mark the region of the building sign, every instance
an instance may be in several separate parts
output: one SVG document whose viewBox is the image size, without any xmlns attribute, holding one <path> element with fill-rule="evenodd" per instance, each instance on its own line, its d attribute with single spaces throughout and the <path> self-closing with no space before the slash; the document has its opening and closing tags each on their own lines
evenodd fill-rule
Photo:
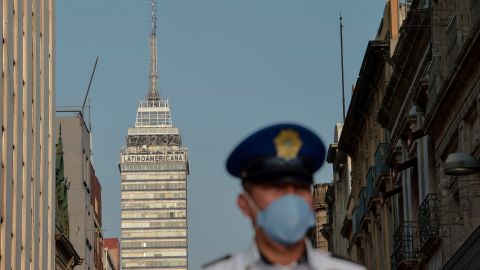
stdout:
<svg viewBox="0 0 480 270">
<path fill-rule="evenodd" d="M 186 161 L 186 158 L 184 154 L 153 154 L 151 155 L 122 155 L 121 158 L 121 162 L 140 163 L 147 163 L 166 162 L 171 162 Z"/>
<path fill-rule="evenodd" d="M 128 147 L 133 146 L 144 146 L 142 145 L 151 146 L 180 146 L 180 136 L 177 134 L 164 134 L 160 135 L 129 135 L 127 138 L 127 145 Z"/>
</svg>

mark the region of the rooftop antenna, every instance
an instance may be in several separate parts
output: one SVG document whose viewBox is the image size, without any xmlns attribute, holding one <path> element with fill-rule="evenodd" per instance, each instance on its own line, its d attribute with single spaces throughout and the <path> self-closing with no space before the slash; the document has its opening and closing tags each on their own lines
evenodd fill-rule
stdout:
<svg viewBox="0 0 480 270">
<path fill-rule="evenodd" d="M 148 101 L 159 101 L 158 81 L 157 58 L 157 0 L 151 0 L 152 14 L 152 23 L 151 27 L 150 46 L 151 51 L 150 68 L 150 73 L 149 77 L 150 81 L 150 87 L 148 95 Z"/>
<path fill-rule="evenodd" d="M 340 21 L 339 25 L 340 29 L 340 35 L 341 55 L 341 71 L 342 91 L 342 96 L 343 114 L 343 122 L 345 122 L 345 100 L 344 81 L 344 63 L 343 44 L 343 22 L 341 12 L 340 13 Z"/>
<path fill-rule="evenodd" d="M 96 68 L 99 59 L 97 55 L 96 60 L 93 69 L 88 86 L 86 94 L 81 108 L 82 118 L 84 114 L 84 109 L 88 96 L 91 86 L 93 78 L 95 73 Z"/>
</svg>

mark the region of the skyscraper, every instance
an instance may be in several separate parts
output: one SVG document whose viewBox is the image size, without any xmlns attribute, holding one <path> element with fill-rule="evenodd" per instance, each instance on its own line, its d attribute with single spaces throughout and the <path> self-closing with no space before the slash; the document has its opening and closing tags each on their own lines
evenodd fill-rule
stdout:
<svg viewBox="0 0 480 270">
<path fill-rule="evenodd" d="M 178 128 L 173 126 L 168 101 L 161 98 L 158 92 L 156 18 L 156 0 L 152 0 L 152 28 L 150 41 L 151 51 L 150 74 L 150 86 L 147 99 L 139 103 L 137 113 L 135 127 L 128 129 L 127 141 L 120 154 L 119 168 L 121 175 L 121 198 L 122 202 L 121 211 L 121 228 L 122 234 L 121 245 L 122 269 L 187 269 L 187 186 L 186 182 L 189 171 L 187 149 L 182 146 L 180 133 Z"/>
<path fill-rule="evenodd" d="M 1 70 L 0 85 L 1 89 L 0 100 L 0 120 L 1 124 L 0 161 L 0 269 L 55 269 L 55 155 L 56 129 L 54 125 L 55 91 L 55 0 L 31 0 L 21 1 L 5 0 L 0 5 L 2 26 L 0 32 L 2 39 L 0 54 Z"/>
</svg>

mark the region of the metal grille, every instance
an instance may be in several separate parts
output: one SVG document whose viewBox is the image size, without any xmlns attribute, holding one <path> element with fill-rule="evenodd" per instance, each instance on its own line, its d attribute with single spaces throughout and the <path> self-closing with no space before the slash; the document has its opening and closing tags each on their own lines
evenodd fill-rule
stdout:
<svg viewBox="0 0 480 270">
<path fill-rule="evenodd" d="M 394 250 L 392 256 L 392 270 L 396 270 L 403 264 L 418 264 L 420 256 L 419 241 L 419 229 L 418 222 L 414 221 L 406 221 L 401 224 L 397 229 L 394 234 Z"/>
<path fill-rule="evenodd" d="M 390 174 L 389 173 L 389 168 L 385 161 L 388 148 L 388 144 L 386 143 L 380 143 L 377 147 L 375 154 L 375 176 L 377 183 L 382 175 L 383 176 Z"/>
<path fill-rule="evenodd" d="M 428 241 L 436 239 L 439 237 L 439 217 L 438 213 L 439 207 L 439 198 L 437 194 L 428 194 L 425 199 L 422 203 L 419 208 L 419 224 L 420 242 L 420 246 L 423 247 Z"/>
</svg>

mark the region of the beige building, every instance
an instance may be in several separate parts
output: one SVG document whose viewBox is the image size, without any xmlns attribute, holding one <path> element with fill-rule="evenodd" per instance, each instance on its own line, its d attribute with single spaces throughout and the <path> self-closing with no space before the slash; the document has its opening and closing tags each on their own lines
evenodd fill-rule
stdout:
<svg viewBox="0 0 480 270">
<path fill-rule="evenodd" d="M 329 205 L 330 224 L 325 226 L 331 230 L 327 235 L 331 244 L 330 252 L 338 256 L 345 257 L 364 265 L 369 269 L 389 269 L 391 264 L 390 259 L 393 249 L 392 209 L 380 199 L 380 195 L 391 191 L 392 187 L 389 175 L 389 169 L 384 160 L 387 147 L 388 133 L 377 121 L 377 113 L 385 97 L 386 87 L 391 78 L 391 69 L 388 62 L 398 41 L 398 27 L 402 24 L 404 15 L 407 7 L 395 1 L 387 1 L 382 19 L 375 40 L 370 41 L 367 46 L 357 81 L 354 87 L 350 104 L 344 125 L 337 124 L 335 128 L 335 142 L 330 145 L 327 155 L 327 161 L 333 164 L 334 178 L 332 184 L 332 194 L 327 201 Z"/>
<path fill-rule="evenodd" d="M 120 270 L 120 241 L 116 238 L 105 238 L 104 241 L 103 260 L 103 264 L 104 270 Z"/>
<path fill-rule="evenodd" d="M 81 265 L 74 269 L 83 269 L 87 270 L 102 269 L 102 263 L 103 243 L 100 230 L 101 202 L 98 197 L 100 186 L 95 176 L 91 161 L 92 157 L 91 146 L 91 133 L 83 119 L 80 112 L 72 116 L 67 116 L 57 117 L 57 126 L 61 125 L 62 130 L 63 148 L 65 164 L 64 167 L 64 173 L 69 185 L 68 193 L 69 231 L 69 238 L 83 262 Z"/>
<path fill-rule="evenodd" d="M 327 189 L 328 189 L 329 185 L 325 183 L 321 184 L 315 184 L 313 187 L 313 206 L 315 213 L 315 227 L 313 235 L 313 246 L 316 248 L 321 249 L 327 252 L 329 248 L 327 239 L 323 236 L 322 230 L 324 230 L 324 225 L 328 223 L 327 208 L 328 206 L 325 201 Z"/>
<path fill-rule="evenodd" d="M 150 41 L 151 50 L 150 75 L 150 86 L 147 99 L 139 102 L 135 126 L 128 129 L 126 143 L 120 152 L 119 167 L 121 178 L 121 250 L 122 269 L 167 269 L 184 270 L 188 269 L 187 187 L 187 177 L 189 173 L 188 149 L 182 145 L 181 134 L 179 128 L 173 125 L 169 101 L 160 97 L 158 86 L 156 20 L 156 0 L 152 0 L 152 27 Z"/>
<path fill-rule="evenodd" d="M 324 236 L 329 241 L 329 251 L 333 254 L 340 257 L 348 258 L 348 254 L 347 249 L 348 241 L 343 237 L 344 233 L 342 232 L 344 222 L 349 220 L 347 217 L 347 205 L 350 199 L 351 191 L 351 162 L 348 155 L 338 151 L 338 143 L 342 130 L 343 124 L 336 124 L 334 131 L 334 143 L 330 145 L 327 154 L 327 162 L 333 164 L 333 177 L 332 182 L 329 188 L 334 197 L 328 195 L 326 203 L 328 204 L 328 215 L 329 217 Z"/>
<path fill-rule="evenodd" d="M 55 171 L 56 177 L 56 233 L 55 237 L 56 241 L 55 245 L 56 251 L 56 270 L 68 270 L 72 269 L 76 266 L 81 264 L 81 259 L 69 239 L 69 224 L 68 201 L 68 193 L 69 185 L 64 174 L 64 165 L 62 133 L 60 127 L 59 131 L 58 142 L 56 146 L 56 167 Z"/>
<path fill-rule="evenodd" d="M 449 269 L 477 269 L 480 262 L 480 176 L 480 121 L 478 116 L 480 109 L 480 69 L 478 63 L 480 59 L 480 1 L 453 0 L 445 1 L 413 0 L 402 6 L 392 1 L 386 3 L 392 12 L 384 15 L 377 40 L 369 43 L 339 142 L 330 146 L 328 159 L 334 166 L 335 176 L 342 184 L 351 180 L 351 193 L 335 191 L 335 201 L 333 206 L 337 207 L 338 199 L 349 197 L 341 233 L 348 241 L 346 252 L 350 259 L 366 265 L 368 269 Z M 388 18 L 394 18 L 397 9 L 399 30 Z M 337 219 L 333 219 L 333 235 L 339 224 Z M 349 160 L 351 172 L 344 168 Z"/>
<path fill-rule="evenodd" d="M 480 243 L 477 239 L 480 232 L 480 200 L 478 168 L 479 153 L 478 148 L 480 124 L 478 116 L 479 107 L 480 71 L 478 67 L 480 44 L 480 1 L 413 1 L 412 8 L 405 21 L 406 28 L 401 34 L 392 60 L 393 74 L 387 89 L 388 98 L 383 102 L 379 114 L 379 122 L 391 132 L 387 159 L 391 165 L 394 184 L 401 192 L 391 199 L 395 217 L 394 251 L 392 255 L 392 268 L 447 269 L 478 269 L 479 261 Z M 474 163 L 472 168 L 461 168 L 470 163 Z"/>
<path fill-rule="evenodd" d="M 28 0 L 22 1 L 4 0 L 0 6 L 2 26 L 0 32 L 3 39 L 0 55 L 2 74 L 0 81 L 2 91 L 0 97 L 0 120 L 2 124 L 2 136 L 0 144 L 0 160 L 2 165 L 0 169 L 1 182 L 0 187 L 0 269 L 53 269 L 55 265 L 55 149 L 55 130 L 54 126 L 55 92 L 54 4 L 54 0 Z"/>
</svg>

